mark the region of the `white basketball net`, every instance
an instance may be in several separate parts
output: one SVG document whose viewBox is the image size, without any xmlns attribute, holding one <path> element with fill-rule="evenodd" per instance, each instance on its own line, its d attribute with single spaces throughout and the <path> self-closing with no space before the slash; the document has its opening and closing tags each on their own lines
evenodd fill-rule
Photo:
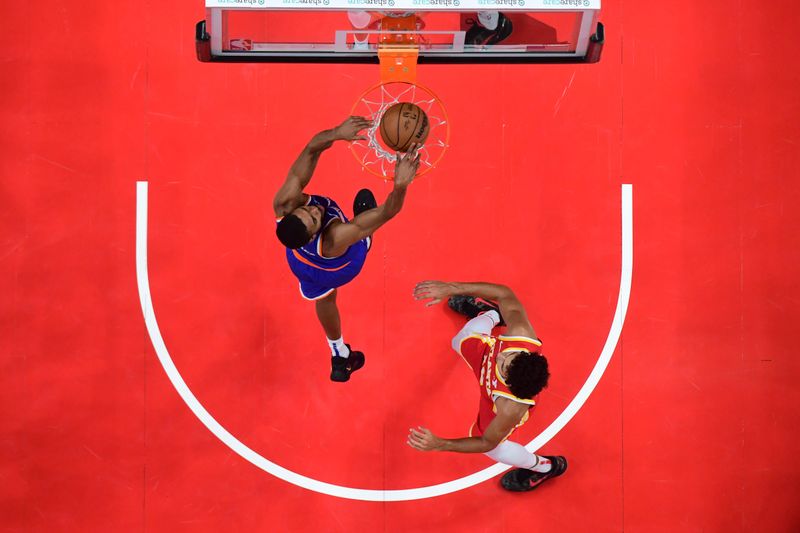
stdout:
<svg viewBox="0 0 800 533">
<path fill-rule="evenodd" d="M 430 128 L 427 140 L 419 150 L 420 158 L 420 166 L 417 176 L 435 167 L 443 155 L 448 145 L 449 133 L 449 125 L 445 109 L 437 97 L 424 87 L 406 82 L 390 82 L 375 86 L 363 94 L 353 107 L 352 115 L 363 116 L 373 121 L 373 126 L 366 132 L 367 140 L 358 140 L 351 143 L 351 150 L 356 158 L 366 170 L 385 179 L 393 179 L 396 154 L 382 143 L 378 130 L 383 113 L 392 105 L 402 102 L 414 103 L 426 112 L 429 120 Z"/>
</svg>

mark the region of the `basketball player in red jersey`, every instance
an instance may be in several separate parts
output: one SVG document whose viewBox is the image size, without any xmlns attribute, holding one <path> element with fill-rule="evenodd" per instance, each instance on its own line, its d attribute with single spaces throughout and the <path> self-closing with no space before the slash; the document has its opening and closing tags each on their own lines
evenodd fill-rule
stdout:
<svg viewBox="0 0 800 533">
<path fill-rule="evenodd" d="M 454 439 L 440 438 L 424 427 L 411 428 L 407 442 L 411 447 L 423 451 L 449 451 L 467 453 L 483 453 L 496 461 L 518 467 L 505 474 L 501 480 L 502 487 L 512 491 L 530 491 L 546 480 L 563 474 L 567 467 L 566 459 L 561 456 L 540 456 L 529 452 L 520 444 L 507 440 L 514 430 L 526 422 L 541 390 L 546 387 L 549 376 L 547 359 L 540 353 L 542 344 L 529 321 L 524 308 L 513 292 L 506 286 L 487 283 L 462 283 L 434 281 L 423 281 L 414 288 L 414 297 L 418 300 L 431 299 L 425 306 L 431 306 L 447 298 L 450 309 L 471 318 L 452 340 L 452 346 L 471 367 L 480 385 L 480 404 L 477 419 L 470 430 L 469 437 Z M 507 325 L 506 334 L 493 336 L 492 329 Z"/>
<path fill-rule="evenodd" d="M 325 333 L 331 352 L 331 381 L 346 382 L 355 371 L 363 367 L 365 360 L 363 352 L 353 350 L 343 340 L 340 317 L 336 301 L 338 287 L 350 282 L 360 273 L 371 246 L 372 234 L 380 227 L 399 213 L 403 206 L 407 188 L 415 177 L 420 161 L 416 145 L 412 145 L 404 156 L 397 155 L 393 189 L 380 207 L 369 189 L 362 189 L 356 196 L 353 206 L 354 219 L 349 220 L 335 201 L 327 197 L 305 193 L 321 154 L 339 140 L 350 141 L 367 138 L 359 133 L 373 124 L 365 118 L 352 116 L 335 128 L 320 132 L 311 139 L 292 166 L 284 183 L 276 193 L 273 200 L 274 212 L 277 220 L 276 235 L 286 249 L 286 258 L 291 271 L 297 277 L 302 297 L 315 303 L 316 313 Z"/>
</svg>

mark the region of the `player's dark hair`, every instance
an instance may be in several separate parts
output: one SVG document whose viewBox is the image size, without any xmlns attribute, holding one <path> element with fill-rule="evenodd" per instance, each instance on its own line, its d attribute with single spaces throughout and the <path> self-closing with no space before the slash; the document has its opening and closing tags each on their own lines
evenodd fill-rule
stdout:
<svg viewBox="0 0 800 533">
<path fill-rule="evenodd" d="M 292 214 L 288 214 L 282 218 L 277 225 L 276 234 L 281 243 L 288 248 L 295 249 L 302 247 L 310 241 L 312 237 L 309 233 L 304 223 L 296 216 Z"/>
<path fill-rule="evenodd" d="M 540 354 L 521 351 L 518 356 L 514 357 L 509 364 L 506 370 L 507 375 L 506 379 L 509 389 L 516 397 L 524 399 L 531 399 L 541 392 L 548 384 L 549 374 L 548 363 L 546 358 Z"/>
</svg>

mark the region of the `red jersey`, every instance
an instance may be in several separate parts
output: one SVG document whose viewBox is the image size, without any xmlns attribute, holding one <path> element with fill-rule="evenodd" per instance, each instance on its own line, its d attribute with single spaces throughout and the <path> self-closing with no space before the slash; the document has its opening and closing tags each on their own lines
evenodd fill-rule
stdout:
<svg viewBox="0 0 800 533">
<path fill-rule="evenodd" d="M 513 395 L 497 370 L 496 359 L 498 354 L 505 352 L 527 351 L 533 353 L 539 353 L 542 344 L 540 340 L 527 337 L 500 335 L 496 337 L 489 335 L 475 333 L 463 339 L 459 347 L 459 352 L 475 374 L 481 388 L 479 410 L 477 419 L 470 431 L 470 436 L 481 436 L 496 415 L 495 401 L 499 396 L 517 402 L 529 405 L 528 410 L 514 429 L 521 426 L 528 420 L 530 411 L 536 405 L 536 398 L 530 399 L 519 398 Z M 512 433 L 513 429 L 506 437 Z"/>
</svg>

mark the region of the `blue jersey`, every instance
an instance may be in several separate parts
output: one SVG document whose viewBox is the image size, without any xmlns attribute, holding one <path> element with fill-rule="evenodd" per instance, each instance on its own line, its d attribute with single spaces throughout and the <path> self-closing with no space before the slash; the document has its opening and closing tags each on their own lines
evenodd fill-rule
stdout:
<svg viewBox="0 0 800 533">
<path fill-rule="evenodd" d="M 290 268 L 300 282 L 301 294 L 307 299 L 315 300 L 326 296 L 336 288 L 347 283 L 357 276 L 363 266 L 370 244 L 369 237 L 350 246 L 344 254 L 334 257 L 325 257 L 322 253 L 323 234 L 328 226 L 338 220 L 342 223 L 347 223 L 348 219 L 336 203 L 329 198 L 310 194 L 307 206 L 323 206 L 324 212 L 320 231 L 315 234 L 309 243 L 297 249 L 286 249 L 286 256 Z"/>
</svg>

